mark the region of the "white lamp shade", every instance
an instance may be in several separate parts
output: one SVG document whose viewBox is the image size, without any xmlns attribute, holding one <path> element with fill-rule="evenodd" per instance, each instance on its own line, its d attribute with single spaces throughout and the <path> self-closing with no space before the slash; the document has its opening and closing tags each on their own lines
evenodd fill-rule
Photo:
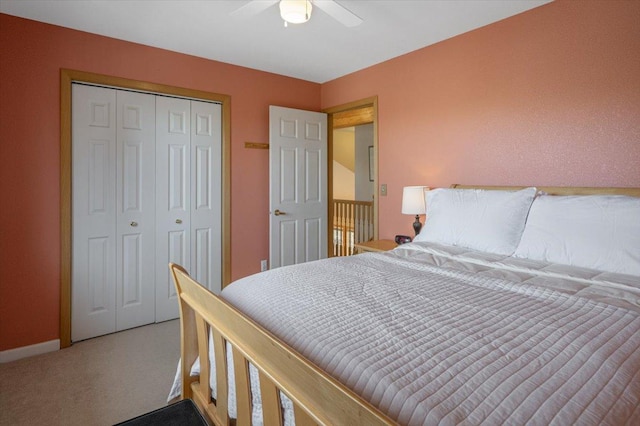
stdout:
<svg viewBox="0 0 640 426">
<path fill-rule="evenodd" d="M 281 0 L 279 6 L 282 19 L 288 23 L 297 24 L 306 22 L 310 19 L 312 8 L 312 3 L 308 0 Z"/>
<path fill-rule="evenodd" d="M 427 186 L 408 186 L 403 188 L 402 209 L 402 214 L 413 214 L 411 215 L 425 214 L 426 209 L 425 202 L 424 192 L 429 189 Z"/>
</svg>

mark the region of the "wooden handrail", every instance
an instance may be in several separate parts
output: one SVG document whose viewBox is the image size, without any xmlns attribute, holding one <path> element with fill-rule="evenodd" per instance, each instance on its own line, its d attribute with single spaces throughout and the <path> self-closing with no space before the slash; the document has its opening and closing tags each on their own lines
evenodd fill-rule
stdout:
<svg viewBox="0 0 640 426">
<path fill-rule="evenodd" d="M 341 203 L 354 205 L 371 206 L 373 205 L 373 201 L 362 201 L 352 200 L 338 199 L 334 199 L 333 202 L 336 203 Z"/>
</svg>

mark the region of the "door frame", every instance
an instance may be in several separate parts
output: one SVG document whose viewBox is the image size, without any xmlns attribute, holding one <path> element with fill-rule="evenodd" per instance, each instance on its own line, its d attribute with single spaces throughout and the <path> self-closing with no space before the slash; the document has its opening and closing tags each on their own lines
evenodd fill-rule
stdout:
<svg viewBox="0 0 640 426">
<path fill-rule="evenodd" d="M 230 282 L 231 272 L 231 254 L 230 221 L 231 195 L 230 188 L 231 166 L 231 116 L 231 96 L 160 84 L 69 69 L 61 69 L 60 74 L 60 214 L 61 240 L 60 313 L 60 348 L 71 347 L 71 263 L 72 259 L 71 214 L 71 199 L 72 195 L 71 180 L 72 161 L 71 150 L 72 146 L 71 107 L 71 87 L 73 82 L 79 82 L 158 94 L 177 96 L 192 99 L 219 102 L 222 106 L 222 228 L 222 288 Z"/>
<path fill-rule="evenodd" d="M 378 183 L 378 160 L 379 156 L 378 143 L 378 96 L 373 96 L 332 107 L 323 109 L 322 112 L 328 114 L 327 121 L 328 143 L 327 173 L 328 199 L 328 243 L 329 257 L 332 257 L 333 237 L 333 210 L 332 206 L 333 198 L 333 132 L 336 119 L 340 116 L 340 123 L 338 128 L 373 123 L 374 169 L 374 186 L 376 189 L 373 202 L 374 218 L 374 239 L 378 239 L 379 208 Z M 362 114 L 356 114 L 357 110 L 362 110 L 365 109 L 371 109 L 370 113 Z M 349 112 L 354 112 L 354 114 L 349 114 Z"/>
</svg>

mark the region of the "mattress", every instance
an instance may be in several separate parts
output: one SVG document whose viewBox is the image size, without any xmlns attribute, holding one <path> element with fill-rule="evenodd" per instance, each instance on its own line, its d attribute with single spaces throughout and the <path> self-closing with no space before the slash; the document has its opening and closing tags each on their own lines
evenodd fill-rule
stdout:
<svg viewBox="0 0 640 426">
<path fill-rule="evenodd" d="M 276 269 L 238 280 L 223 291 L 221 296 L 400 424 L 609 424 L 640 423 L 640 277 L 616 274 L 495 255 L 428 243 L 411 243 L 386 253 L 367 253 L 346 258 L 334 258 Z"/>
</svg>

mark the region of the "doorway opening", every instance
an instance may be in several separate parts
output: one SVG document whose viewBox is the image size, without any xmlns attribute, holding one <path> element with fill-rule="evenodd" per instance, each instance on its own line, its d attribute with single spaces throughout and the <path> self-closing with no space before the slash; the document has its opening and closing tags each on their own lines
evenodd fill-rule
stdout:
<svg viewBox="0 0 640 426">
<path fill-rule="evenodd" d="M 377 185 L 377 98 L 373 97 L 325 110 L 328 115 L 328 190 L 329 212 L 328 217 L 330 226 L 328 238 L 329 257 L 354 255 L 354 244 L 375 239 L 378 231 L 377 212 L 377 200 L 375 196 Z"/>
<path fill-rule="evenodd" d="M 373 239 L 373 205 L 375 190 L 373 175 L 373 124 L 369 123 L 350 127 L 333 129 L 333 196 L 332 200 L 333 218 L 333 256 L 347 256 L 354 254 L 354 244 Z"/>
</svg>

